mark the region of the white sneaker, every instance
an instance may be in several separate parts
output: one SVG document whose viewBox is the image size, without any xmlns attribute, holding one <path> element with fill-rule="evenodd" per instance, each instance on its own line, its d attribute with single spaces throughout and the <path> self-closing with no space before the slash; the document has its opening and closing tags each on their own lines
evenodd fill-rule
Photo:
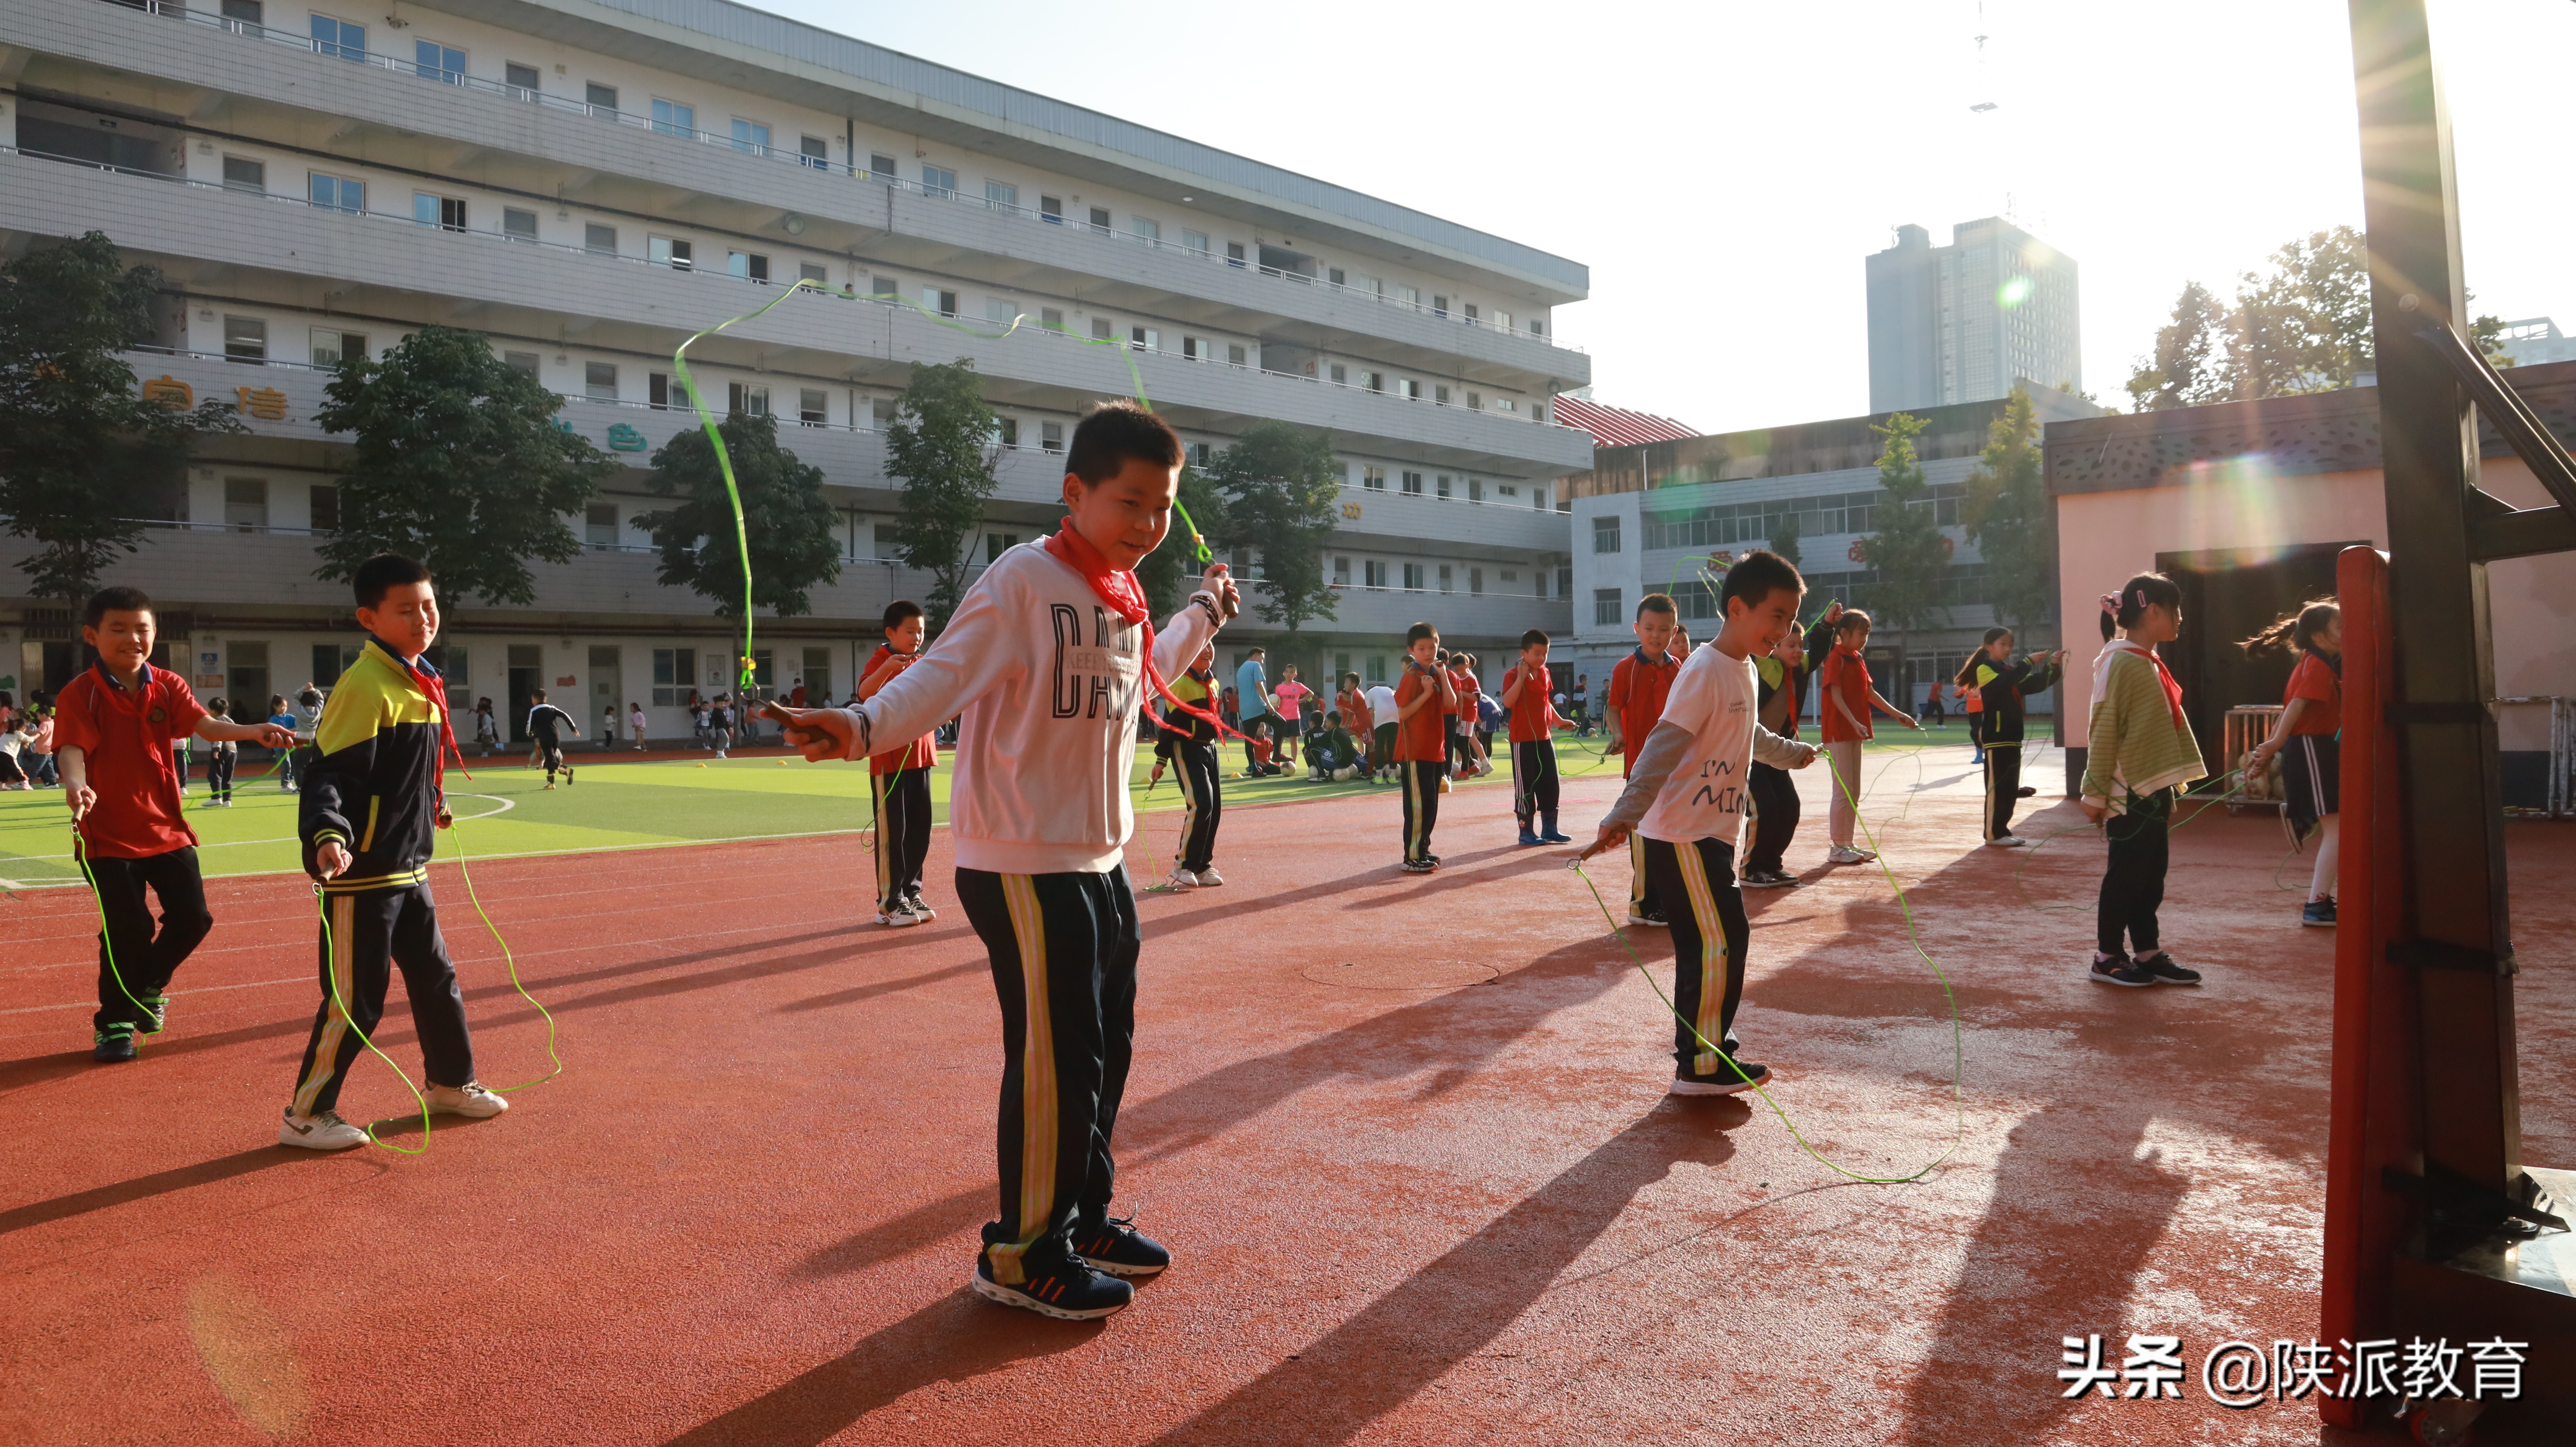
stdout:
<svg viewBox="0 0 2576 1447">
<path fill-rule="evenodd" d="M 1867 863 L 1875 860 L 1878 856 L 1873 852 L 1846 845 L 1835 845 L 1829 850 L 1826 863 L 1834 865 L 1846 865 Z"/>
<path fill-rule="evenodd" d="M 905 897 L 905 907 L 920 921 L 926 923 L 936 919 L 937 911 L 920 896 L 916 894 Z"/>
<path fill-rule="evenodd" d="M 1197 871 L 1196 882 L 1203 887 L 1213 887 L 1222 886 L 1225 882 L 1215 869 L 1211 868 Z"/>
<path fill-rule="evenodd" d="M 1188 889 L 1198 887 L 1201 882 L 1200 876 L 1191 871 L 1183 868 L 1175 867 L 1170 873 L 1166 882 L 1169 887 L 1176 889 Z"/>
<path fill-rule="evenodd" d="M 876 924 L 889 927 L 911 927 L 922 923 L 921 917 L 910 909 L 907 904 L 899 903 L 890 910 L 883 909 L 876 915 Z"/>
<path fill-rule="evenodd" d="M 431 1112 L 452 1114 L 479 1119 L 495 1116 L 509 1109 L 509 1103 L 501 1096 L 473 1081 L 461 1087 L 431 1085 L 426 1092 L 427 1107 Z"/>
<path fill-rule="evenodd" d="M 2014 835 L 2006 834 L 1985 840 L 1987 847 L 2010 848 L 2023 848 L 2028 846 L 2028 841 Z"/>
<path fill-rule="evenodd" d="M 334 1111 L 324 1111 L 312 1116 L 295 1115 L 290 1108 L 284 1113 L 279 1137 L 280 1145 L 320 1151 L 337 1151 L 363 1145 L 369 1140 L 364 1130 L 344 1120 Z"/>
</svg>

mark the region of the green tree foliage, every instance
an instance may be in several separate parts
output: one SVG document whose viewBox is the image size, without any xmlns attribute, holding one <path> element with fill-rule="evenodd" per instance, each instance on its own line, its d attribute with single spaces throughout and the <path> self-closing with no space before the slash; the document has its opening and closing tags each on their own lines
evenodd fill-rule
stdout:
<svg viewBox="0 0 2576 1447">
<path fill-rule="evenodd" d="M 2187 282 L 2169 324 L 2159 330 L 2153 359 L 2142 359 L 2126 385 L 2138 411 L 2335 390 L 2352 386 L 2358 375 L 2374 370 L 2374 336 L 2366 244 L 2360 233 L 2345 225 L 2292 240 L 2272 253 L 2269 271 L 2242 273 L 2233 307 L 2224 306 L 2198 282 Z M 2502 320 L 2491 315 L 2477 317 L 2468 330 L 2483 354 L 2498 365 L 2511 364 L 2501 345 Z"/>
<path fill-rule="evenodd" d="M 823 472 L 779 445 L 776 416 L 734 413 L 718 425 L 735 474 L 749 546 L 753 604 L 785 617 L 810 613 L 809 589 L 839 577 L 838 549 L 833 536 L 834 513 L 822 494 Z M 659 582 L 688 587 L 716 602 L 719 613 L 738 618 L 744 606 L 743 566 L 731 502 L 714 451 L 702 428 L 679 433 L 653 455 L 646 486 L 657 496 L 683 498 L 679 506 L 638 516 L 635 523 L 651 532 L 660 554 Z"/>
<path fill-rule="evenodd" d="M 1800 546 L 1801 535 L 1797 512 L 1791 510 L 1780 513 L 1772 523 L 1770 530 L 1769 549 L 1795 566 L 1802 565 Z"/>
<path fill-rule="evenodd" d="M 1252 611 L 1263 620 L 1294 633 L 1305 620 L 1336 618 L 1336 598 L 1324 574 L 1323 549 L 1338 516 L 1338 485 L 1342 473 L 1326 433 L 1280 421 L 1266 420 L 1250 424 L 1231 447 L 1216 455 L 1209 469 L 1210 481 L 1226 498 L 1230 541 L 1262 550 L 1262 575 Z"/>
<path fill-rule="evenodd" d="M 1168 617 L 1182 606 L 1205 570 L 1192 548 L 1188 529 L 1176 514 L 1165 542 L 1140 562 L 1136 570 L 1156 619 Z M 1180 502 L 1197 525 L 1211 549 L 1222 551 L 1232 543 L 1227 502 L 1216 490 L 1207 473 L 1195 467 L 1184 467 L 1180 484 Z"/>
<path fill-rule="evenodd" d="M 1862 542 L 1864 562 L 1877 574 L 1869 604 L 1881 622 L 1905 634 L 1930 622 L 1939 609 L 1936 599 L 1947 566 L 1925 476 L 1913 439 L 1925 428 L 1922 419 L 1898 412 L 1883 426 L 1872 427 L 1886 441 L 1877 465 L 1884 498 L 1873 510 L 1878 531 Z"/>
<path fill-rule="evenodd" d="M 999 453 L 997 415 L 984 399 L 981 382 L 969 360 L 916 367 L 887 433 L 888 472 L 902 481 L 902 503 L 895 536 L 900 560 L 908 567 L 931 573 L 935 582 L 923 606 L 932 632 L 942 629 L 965 591 L 971 559 L 966 551 L 982 519 L 983 503 L 996 488 Z"/>
<path fill-rule="evenodd" d="M 2028 392 L 2017 385 L 2010 394 L 2005 412 L 1992 423 L 1980 466 L 1968 479 L 1964 510 L 1967 535 L 1979 545 L 1987 575 L 1988 592 L 2000 620 L 2022 632 L 2048 617 L 2055 542 L 2044 484 L 2042 455 L 2036 445 L 2040 428 Z"/>
<path fill-rule="evenodd" d="M 327 432 L 354 434 L 352 457 L 340 477 L 340 530 L 320 547 L 323 579 L 343 580 L 368 557 L 387 550 L 415 557 L 432 569 L 444 597 L 523 606 L 536 601 L 529 561 L 570 562 L 582 549 L 566 518 L 581 509 L 616 461 L 555 419 L 561 400 L 531 375 L 504 363 L 478 333 L 434 325 L 420 328 L 376 361 L 350 360 L 331 381 L 316 420 Z"/>
<path fill-rule="evenodd" d="M 115 353 L 151 337 L 151 307 L 162 278 L 152 267 L 123 268 L 117 248 L 103 233 L 28 252 L 0 269 L 0 427 L 0 516 L 11 535 L 34 540 L 37 549 L 18 564 L 35 595 L 77 602 L 96 589 L 107 566 L 139 548 L 145 516 L 164 515 L 183 478 L 189 440 L 199 434 L 242 430 L 229 403 L 206 402 L 182 411 L 140 398 L 134 373 Z"/>
</svg>

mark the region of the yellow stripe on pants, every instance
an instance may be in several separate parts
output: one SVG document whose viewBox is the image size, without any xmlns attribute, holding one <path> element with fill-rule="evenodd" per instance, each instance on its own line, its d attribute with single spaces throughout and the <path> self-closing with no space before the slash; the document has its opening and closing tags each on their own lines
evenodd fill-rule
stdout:
<svg viewBox="0 0 2576 1447">
<path fill-rule="evenodd" d="M 1052 1220 L 1059 1144 L 1058 1088 L 1053 1050 L 1044 919 L 1031 875 L 1002 875 L 1001 880 L 1005 902 L 1019 950 L 1024 993 L 1021 1175 L 1017 1241 L 989 1248 L 996 1279 L 1007 1285 L 1024 1280 L 1020 1259 Z"/>
<path fill-rule="evenodd" d="M 888 792 L 887 776 L 870 770 L 873 816 L 875 823 L 875 866 L 878 900 L 882 911 L 890 900 L 893 887 L 892 841 L 889 833 L 887 817 Z"/>
<path fill-rule="evenodd" d="M 1632 864 L 1631 910 L 1642 912 L 1648 884 L 1647 868 L 1643 836 L 1631 830 L 1628 840 Z"/>
<path fill-rule="evenodd" d="M 1404 771 L 1407 802 L 1411 807 L 1405 842 L 1405 857 L 1410 860 L 1424 857 L 1427 807 L 1422 797 L 1424 771 L 1414 768 L 1414 761 L 1401 761 L 1398 766 Z"/>
<path fill-rule="evenodd" d="M 1175 849 L 1174 860 L 1176 867 L 1185 863 L 1190 842 L 1193 837 L 1199 816 L 1199 801 L 1191 786 L 1191 769 L 1177 747 L 1172 752 L 1172 761 L 1185 802 L 1184 828 Z"/>
<path fill-rule="evenodd" d="M 330 972 L 335 985 L 334 996 L 325 998 L 330 1008 L 307 1078 L 300 1084 L 292 1102 L 295 1115 L 310 1116 L 318 1093 L 334 1074 L 337 1051 L 349 1022 L 346 1002 L 353 996 L 353 896 L 342 895 L 328 901 L 333 916 L 329 925 L 331 953 Z"/>
<path fill-rule="evenodd" d="M 1721 1018 L 1724 998 L 1727 943 L 1724 923 L 1715 906 L 1714 895 L 1702 859 L 1693 843 L 1684 840 L 1673 846 L 1701 939 L 1699 1009 L 1694 1025 L 1704 1046 L 1694 1057 L 1693 1072 L 1704 1076 L 1718 1070 L 1717 1054 L 1705 1046 L 1723 1043 Z"/>
</svg>

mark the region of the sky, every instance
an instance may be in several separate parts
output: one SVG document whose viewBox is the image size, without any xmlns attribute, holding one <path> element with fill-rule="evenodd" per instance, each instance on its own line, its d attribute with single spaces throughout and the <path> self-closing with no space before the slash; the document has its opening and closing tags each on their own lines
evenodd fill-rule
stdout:
<svg viewBox="0 0 2576 1447">
<path fill-rule="evenodd" d="M 1912 222 L 1946 245 L 1953 224 L 2003 213 L 2079 263 L 2083 388 L 2125 407 L 2123 384 L 2189 279 L 2225 295 L 2287 240 L 2362 218 L 2347 12 L 2342 0 L 2168 0 L 2156 5 L 1959 0 L 1436 6 L 1290 12 L 1169 0 L 973 0 L 943 5 L 856 0 L 758 0 L 762 8 L 1201 141 L 1536 246 L 1589 265 L 1591 297 L 1556 312 L 1559 339 L 1591 355 L 1596 400 L 1671 416 L 1707 433 L 1867 412 L 1864 259 Z M 2479 311 L 2576 323 L 2576 284 L 2564 262 L 2576 206 L 2550 151 L 2567 118 L 2557 79 L 2576 56 L 2576 5 L 2564 0 L 2434 0 L 2436 44 L 2454 120 L 2466 271 Z"/>
</svg>

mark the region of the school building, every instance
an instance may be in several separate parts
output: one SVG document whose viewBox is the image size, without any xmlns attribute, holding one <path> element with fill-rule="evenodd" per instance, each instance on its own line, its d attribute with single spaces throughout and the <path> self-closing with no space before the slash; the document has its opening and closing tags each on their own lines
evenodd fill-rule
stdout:
<svg viewBox="0 0 2576 1447">
<path fill-rule="evenodd" d="M 2182 636 L 2160 650 L 2184 689 L 2189 717 L 2213 777 L 2236 765 L 2219 757 L 2225 712 L 2232 706 L 2279 704 L 2290 661 L 2249 662 L 2235 644 L 2301 602 L 2335 592 L 2335 553 L 2353 543 L 2388 548 L 2376 388 L 2049 423 L 2045 430 L 2047 484 L 2058 522 L 2060 607 L 2068 645 L 2079 665 L 2098 648 L 2098 597 L 2151 567 L 2174 576 L 2184 591 Z M 2568 697 L 2576 697 L 2576 558 L 2563 553 L 2495 561 L 2485 567 L 2493 653 L 2492 702 L 2501 736 L 2504 798 L 2510 806 L 2563 809 L 2569 799 Z M 2576 361 L 2507 368 L 2501 375 L 2563 443 L 2576 444 Z M 2515 509 L 2549 506 L 2552 501 L 2519 458 L 2481 421 L 2481 488 Z M 2061 712 L 2069 793 L 2080 779 L 2090 702 L 2088 669 L 2070 671 Z"/>
<path fill-rule="evenodd" d="M 890 559 L 900 484 L 886 475 L 885 426 L 915 364 L 971 359 L 1000 415 L 998 482 L 972 550 L 982 560 L 1056 525 L 1065 439 L 1084 406 L 1133 391 L 1123 341 L 1154 404 L 1203 460 L 1257 419 L 1282 419 L 1329 433 L 1344 476 L 1327 561 L 1339 614 L 1287 636 L 1249 614 L 1225 633 L 1225 649 L 1384 678 L 1415 620 L 1496 658 L 1527 628 L 1566 631 L 1571 577 L 1562 477 L 1592 465 L 1592 437 L 1554 416 L 1554 395 L 1589 382 L 1589 358 L 1556 340 L 1555 310 L 1587 295 L 1588 268 L 1530 246 L 1198 143 L 721 0 L 497 0 L 361 9 L 258 0 L 0 0 L 0 245 L 12 250 L 97 229 L 168 279 L 157 335 L 125 358 L 155 396 L 235 401 L 246 433 L 206 440 L 177 490 L 122 483 L 149 542 L 107 574 L 160 598 L 172 666 L 252 711 L 309 680 L 328 685 L 358 642 L 343 586 L 315 579 L 314 539 L 333 531 L 347 444 L 313 423 L 332 369 L 433 322 L 470 328 L 565 398 L 561 421 L 625 462 L 572 524 L 587 550 L 571 564 L 538 564 L 535 607 L 451 606 L 444 661 L 461 697 L 491 696 L 517 728 L 528 690 L 544 686 L 594 729 L 605 705 L 645 704 L 654 737 L 686 737 L 681 700 L 730 684 L 728 630 L 694 591 L 662 586 L 639 514 L 667 504 L 644 488 L 646 458 L 696 418 L 669 367 L 680 341 L 807 278 L 826 288 L 694 348 L 691 365 L 710 404 L 780 418 L 784 444 L 827 476 L 843 569 L 805 618 L 760 621 L 762 679 L 846 696 L 886 603 L 930 585 Z M 15 544 L 0 546 L 0 687 L 58 688 L 77 666 L 73 621 L 55 601 L 26 598 Z M 1258 547 L 1235 558 L 1260 600 Z"/>
</svg>

